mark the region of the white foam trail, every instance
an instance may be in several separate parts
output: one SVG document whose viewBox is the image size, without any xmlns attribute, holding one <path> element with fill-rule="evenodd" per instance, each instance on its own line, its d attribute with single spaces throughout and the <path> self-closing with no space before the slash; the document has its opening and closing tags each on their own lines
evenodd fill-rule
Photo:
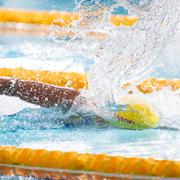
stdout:
<svg viewBox="0 0 180 180">
<path fill-rule="evenodd" d="M 89 90 L 88 95 L 96 97 L 97 104 L 101 106 L 106 105 L 108 101 L 119 103 L 121 98 L 121 93 L 119 87 L 121 82 L 128 79 L 132 81 L 137 79 L 139 80 L 145 78 L 145 75 L 153 71 L 153 64 L 157 65 L 160 61 L 156 58 L 159 56 L 170 41 L 170 34 L 171 36 L 179 20 L 180 4 L 178 0 L 159 0 L 145 1 L 141 1 L 141 6 L 136 6 L 131 4 L 126 0 L 122 1 L 118 1 L 118 5 L 113 5 L 111 9 L 100 7 L 97 0 L 98 8 L 102 11 L 98 11 L 93 12 L 94 5 L 89 7 L 78 5 L 83 13 L 81 20 L 88 19 L 88 26 L 75 28 L 77 35 L 66 44 L 66 48 L 74 52 L 78 52 L 94 59 L 95 63 L 88 74 Z M 120 5 L 122 5 L 129 9 L 131 15 L 138 16 L 139 20 L 136 25 L 129 27 L 113 27 L 109 22 L 108 17 L 112 9 Z M 87 38 L 84 34 L 92 31 L 96 31 L 106 33 L 109 37 L 101 42 Z M 87 11 L 91 13 L 84 13 Z"/>
<path fill-rule="evenodd" d="M 152 65 L 155 61 L 158 62 L 157 57 L 162 51 L 165 46 L 169 43 L 169 35 L 179 19 L 178 15 L 180 11 L 180 5 L 178 0 L 154 0 L 151 4 L 146 7 L 132 7 L 128 5 L 131 11 L 131 13 L 135 13 L 139 18 L 139 22 L 135 26 L 127 28 L 123 28 L 118 31 L 114 29 L 114 32 L 110 31 L 110 39 L 101 43 L 96 46 L 96 60 L 97 62 L 92 71 L 90 75 L 90 87 L 100 94 L 105 91 L 104 87 L 111 87 L 107 93 L 107 97 L 112 93 L 115 101 L 119 100 L 118 95 L 120 98 L 120 93 L 118 87 L 122 80 L 127 80 L 129 77 L 132 80 L 136 78 L 141 79 L 143 74 L 151 71 L 150 65 Z M 95 78 L 97 81 L 93 82 Z"/>
<path fill-rule="evenodd" d="M 68 151 L 66 152 L 74 151 L 82 153 L 89 152 L 90 152 L 92 148 L 90 145 L 83 143 L 85 142 L 72 141 L 68 141 L 62 142 L 64 141 L 50 142 L 52 141 L 47 142 L 45 139 L 45 141 L 40 143 L 36 142 L 26 143 L 20 144 L 19 147 L 26 147 L 35 149 L 39 149 L 43 148 L 41 149 L 54 150 L 59 150 L 64 152 Z"/>
<path fill-rule="evenodd" d="M 21 67 L 30 70 L 46 70 L 53 71 L 70 72 L 74 72 L 85 73 L 85 69 L 83 65 L 77 62 L 71 57 L 69 57 L 64 60 L 60 61 L 47 61 L 45 62 L 41 60 L 34 60 L 26 58 L 0 58 L 0 68 L 5 68 L 3 67 L 10 68 L 17 68 Z"/>
<path fill-rule="evenodd" d="M 18 98 L 14 97 L 9 97 L 4 95 L 0 95 L 0 116 L 7 115 L 11 115 L 16 113 L 24 109 L 25 108 L 38 108 L 39 106 L 34 105 L 23 101 Z"/>
<path fill-rule="evenodd" d="M 157 112 L 161 119 L 160 122 L 159 126 L 175 128 L 180 129 L 180 118 L 179 120 L 180 114 L 180 91 L 172 91 L 168 88 L 165 88 L 161 90 L 162 91 L 151 93 L 153 94 L 144 95 L 137 93 L 141 96 L 138 97 L 145 99 L 149 104 L 151 104 L 155 111 Z"/>
<path fill-rule="evenodd" d="M 165 62 L 159 59 L 160 55 L 163 54 L 176 35 L 177 26 L 180 21 L 180 5 L 179 0 L 154 0 L 142 3 L 138 6 L 130 4 L 127 0 L 124 0 L 113 6 L 112 8 L 122 5 L 130 10 L 130 14 L 138 16 L 139 20 L 136 25 L 129 27 L 122 27 L 118 28 L 108 25 L 106 16 L 110 14 L 102 8 L 100 21 L 96 21 L 95 18 L 96 12 L 92 15 L 85 14 L 85 19 L 88 19 L 88 28 L 83 27 L 79 29 L 79 35 L 70 41 L 68 45 L 71 49 L 92 57 L 95 61 L 95 63 L 90 70 L 88 76 L 89 88 L 85 95 L 87 97 L 93 98 L 94 104 L 103 110 L 106 105 L 110 102 L 111 103 L 116 102 L 117 104 L 121 103 L 121 98 L 123 95 L 119 87 L 122 81 L 131 80 L 129 81 L 141 80 L 147 77 L 159 63 L 164 64 Z M 176 119 L 175 116 L 179 116 L 178 109 L 180 100 L 175 93 L 162 91 L 159 95 L 155 93 L 152 95 L 150 103 L 158 110 L 165 123 L 170 122 L 171 126 L 173 124 L 172 119 Z M 83 34 L 91 30 L 105 32 L 109 38 L 99 42 L 85 38 L 84 38 Z M 85 11 L 87 11 L 88 7 L 85 7 Z M 175 124 L 178 128 L 179 123 Z M 91 11 L 91 7 L 89 7 L 89 11 Z M 170 98 L 166 98 L 167 95 Z"/>
<path fill-rule="evenodd" d="M 166 48 L 165 47 L 163 52 L 159 57 L 159 65 L 158 63 L 156 67 L 154 67 L 155 71 L 154 74 L 159 77 L 164 77 L 175 78 L 180 79 L 180 72 L 179 74 L 180 66 L 180 22 L 179 22 L 174 30 L 174 36 L 172 39 L 172 40 Z"/>
</svg>

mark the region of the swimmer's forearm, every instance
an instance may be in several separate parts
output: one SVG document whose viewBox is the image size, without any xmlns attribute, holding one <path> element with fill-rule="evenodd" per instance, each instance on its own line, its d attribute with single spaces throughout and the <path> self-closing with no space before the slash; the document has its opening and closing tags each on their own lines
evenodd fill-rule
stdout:
<svg viewBox="0 0 180 180">
<path fill-rule="evenodd" d="M 54 86 L 42 83 L 37 82 L 25 81 L 18 81 L 17 84 L 17 89 L 16 96 L 22 99 L 22 100 L 30 102 L 41 106 L 48 107 L 55 106 L 59 106 L 63 108 L 64 109 L 69 109 L 73 103 L 77 95 L 78 97 L 79 93 L 79 92 L 75 90 L 61 87 Z"/>
<path fill-rule="evenodd" d="M 16 81 L 14 79 L 6 78 L 0 78 L 0 93 L 1 95 L 5 95 L 14 96 L 14 86 Z"/>
<path fill-rule="evenodd" d="M 0 78 L 0 94 L 4 94 L 6 95 L 19 97 L 21 99 L 27 102 L 28 102 L 45 107 L 58 106 L 62 107 L 64 109 L 69 109 L 73 103 L 75 99 L 79 94 L 79 92 L 75 90 L 61 87 L 54 86 L 38 82 L 28 81 L 14 80 L 12 79 Z"/>
</svg>

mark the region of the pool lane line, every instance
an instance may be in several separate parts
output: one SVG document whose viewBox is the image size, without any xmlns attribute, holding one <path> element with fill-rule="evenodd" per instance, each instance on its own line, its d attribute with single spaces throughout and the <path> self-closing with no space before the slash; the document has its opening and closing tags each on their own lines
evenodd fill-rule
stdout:
<svg viewBox="0 0 180 180">
<path fill-rule="evenodd" d="M 0 77 L 6 77 L 17 78 L 21 80 L 34 81 L 36 81 L 53 85 L 64 87 L 72 88 L 78 90 L 83 89 L 87 87 L 87 79 L 85 75 L 80 73 L 72 72 L 59 72 L 43 70 L 29 70 L 22 68 L 0 68 Z"/>
<path fill-rule="evenodd" d="M 14 9 L 0 8 L 0 22 L 8 22 L 21 23 L 34 24 L 53 25 L 51 24 L 57 25 L 61 27 L 66 26 L 72 27 L 74 22 L 74 21 L 78 21 L 80 18 L 80 14 L 77 12 L 69 12 L 49 11 L 36 11 L 30 10 Z M 113 25 L 118 26 L 122 26 L 120 25 L 127 26 L 131 26 L 135 24 L 138 20 L 138 18 L 134 16 L 120 15 L 111 15 L 109 18 L 109 20 Z M 82 25 L 86 24 L 86 22 L 83 22 Z"/>
<path fill-rule="evenodd" d="M 72 88 L 77 90 L 86 89 L 88 88 L 88 83 L 87 79 L 86 74 L 73 72 L 61 72 L 57 71 L 39 70 L 30 70 L 20 67 L 21 68 L 16 68 L 0 67 L 0 77 L 4 77 L 17 78 L 21 80 L 34 81 L 36 81 L 53 85 L 64 87 Z M 138 91 L 142 93 L 147 94 L 162 90 L 164 88 L 170 88 L 172 91 L 176 91 L 180 89 L 180 80 L 178 79 L 165 79 L 149 78 L 134 86 Z M 133 90 L 131 90 L 131 86 L 133 86 L 133 84 L 128 82 L 129 83 L 124 83 L 119 87 L 122 88 L 128 91 L 129 94 L 133 94 Z"/>
<path fill-rule="evenodd" d="M 151 158 L 128 157 L 118 156 L 112 156 L 104 154 L 89 154 L 91 153 L 82 154 L 75 152 L 50 151 L 43 149 L 37 149 L 21 148 L 1 146 L 0 149 L 0 164 L 5 165 L 6 169 L 10 165 L 26 167 L 31 169 L 31 167 L 36 168 L 40 168 L 57 169 L 61 170 L 61 169 L 73 171 L 80 171 L 100 173 L 114 174 L 121 175 L 119 174 L 138 176 L 166 177 L 169 178 L 180 178 L 180 161 L 166 160 L 159 160 Z M 28 176 L 29 174 L 28 172 L 23 170 L 19 170 L 19 175 L 24 176 Z M 43 173 L 38 174 L 36 170 L 33 170 L 32 176 L 35 175 L 35 177 L 40 177 L 44 175 Z M 1 165 L 1 172 L 3 172 L 3 169 Z"/>
</svg>

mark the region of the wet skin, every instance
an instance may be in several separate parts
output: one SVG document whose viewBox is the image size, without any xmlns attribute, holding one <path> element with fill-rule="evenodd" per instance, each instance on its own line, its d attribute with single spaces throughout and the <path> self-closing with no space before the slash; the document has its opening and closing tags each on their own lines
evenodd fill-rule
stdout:
<svg viewBox="0 0 180 180">
<path fill-rule="evenodd" d="M 0 78 L 0 94 L 3 95 L 13 96 L 18 97 L 23 100 L 27 102 L 42 106 L 43 107 L 48 107 L 57 106 L 61 107 L 64 111 L 69 110 L 73 103 L 75 99 L 80 93 L 76 90 L 68 88 L 60 87 L 32 81 L 24 81 L 16 79 L 10 78 Z"/>
</svg>

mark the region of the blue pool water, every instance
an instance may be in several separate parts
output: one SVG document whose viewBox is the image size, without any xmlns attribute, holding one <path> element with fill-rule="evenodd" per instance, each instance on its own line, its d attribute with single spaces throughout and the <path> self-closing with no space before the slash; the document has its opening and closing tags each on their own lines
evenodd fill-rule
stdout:
<svg viewBox="0 0 180 180">
<path fill-rule="evenodd" d="M 1 7 L 12 8 L 30 9 L 43 10 L 55 10 L 53 9 L 59 10 L 70 11 L 75 10 L 75 1 L 73 0 L 59 0 L 38 0 L 40 1 L 33 0 L 28 2 L 24 0 L 17 1 L 15 0 L 0 0 L 0 5 Z"/>
<path fill-rule="evenodd" d="M 0 0 L 0 6 L 6 8 L 13 8 L 35 10 L 52 10 L 69 11 L 76 11 L 76 2 L 80 2 L 80 0 L 42 0 L 36 1 L 38 0 L 33 0 L 28 2 L 25 0 L 18 0 L 20 1 L 12 0 Z M 127 14 L 127 10 L 126 9 L 122 7 L 119 7 L 115 9 L 113 13 L 116 14 L 118 13 L 123 14 Z M 107 6 L 112 4 L 116 1 L 112 0 L 102 0 L 102 3 Z M 93 2 L 95 0 L 91 1 Z M 135 1 L 137 0 L 133 0 Z"/>
<path fill-rule="evenodd" d="M 89 152 L 92 153 L 104 153 L 112 155 L 139 156 L 137 157 L 150 157 L 162 159 L 169 159 L 180 160 L 179 150 L 178 145 L 180 142 L 180 134 L 179 130 L 168 129 L 155 129 L 138 131 L 126 130 L 111 128 L 83 127 L 71 128 L 63 127 L 62 123 L 54 122 L 43 122 L 41 121 L 37 122 L 29 119 L 25 121 L 25 120 L 7 117 L 1 120 L 1 130 L 0 139 L 1 137 L 0 145 L 4 145 L 11 146 L 11 145 L 20 147 L 41 148 L 52 150 L 71 151 L 75 151 L 85 153 Z M 7 123 L 6 126 L 3 124 Z"/>
</svg>

